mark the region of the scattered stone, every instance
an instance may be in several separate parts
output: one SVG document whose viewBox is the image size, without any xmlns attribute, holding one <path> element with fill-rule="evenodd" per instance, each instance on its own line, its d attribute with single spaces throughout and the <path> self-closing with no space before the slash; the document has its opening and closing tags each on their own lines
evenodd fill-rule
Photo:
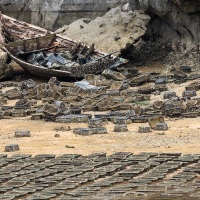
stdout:
<svg viewBox="0 0 200 200">
<path fill-rule="evenodd" d="M 4 119 L 4 112 L 2 111 L 0 111 L 0 119 Z"/>
<path fill-rule="evenodd" d="M 132 122 L 135 123 L 144 123 L 148 122 L 148 118 L 147 117 L 139 116 L 134 116 L 132 117 L 131 118 Z"/>
<path fill-rule="evenodd" d="M 114 128 L 114 132 L 127 132 L 128 130 L 128 128 L 126 124 L 116 124 Z"/>
<path fill-rule="evenodd" d="M 166 123 L 157 123 L 155 127 L 155 130 L 168 130 L 168 127 Z"/>
<path fill-rule="evenodd" d="M 23 137 L 31 137 L 31 132 L 28 130 L 19 130 L 15 131 L 15 136 L 16 138 Z"/>
<path fill-rule="evenodd" d="M 121 73 L 113 71 L 114 70 L 106 69 L 108 70 L 104 70 L 102 74 L 104 76 L 109 79 L 112 79 L 116 81 L 121 81 L 125 80 L 125 78 Z"/>
<path fill-rule="evenodd" d="M 62 126 L 60 127 L 52 129 L 58 132 L 59 131 L 64 131 L 62 132 L 67 131 L 71 130 L 70 126 L 69 126 L 66 128 Z"/>
<path fill-rule="evenodd" d="M 91 128 L 101 128 L 103 125 L 103 121 L 99 118 L 92 118 L 94 119 L 89 119 L 89 123 L 88 127 Z"/>
<path fill-rule="evenodd" d="M 0 96 L 0 103 L 5 104 L 7 103 L 7 98 L 6 98 L 2 96 Z"/>
<path fill-rule="evenodd" d="M 134 77 L 129 80 L 131 86 L 137 86 L 142 84 L 143 83 L 149 82 L 148 81 L 150 78 L 150 74 L 141 74 L 141 75 Z"/>
<path fill-rule="evenodd" d="M 66 145 L 64 146 L 67 148 L 76 148 L 74 146 Z"/>
<path fill-rule="evenodd" d="M 187 77 L 187 74 L 185 72 L 178 70 L 176 71 L 174 71 L 174 76 L 175 78 L 179 78 L 183 79 Z"/>
<path fill-rule="evenodd" d="M 185 90 L 182 94 L 183 97 L 192 97 L 197 96 L 197 94 L 195 90 Z"/>
<path fill-rule="evenodd" d="M 12 111 L 12 117 L 26 117 L 27 115 L 27 110 L 20 110 L 16 109 Z"/>
<path fill-rule="evenodd" d="M 185 112 L 187 113 L 182 113 L 182 116 L 186 118 L 196 118 L 200 115 L 199 114 L 198 112 Z"/>
<path fill-rule="evenodd" d="M 22 83 L 21 89 L 23 90 L 23 89 L 27 90 L 28 89 L 32 89 L 37 86 L 37 83 L 31 79 L 29 79 L 23 82 Z"/>
<path fill-rule="evenodd" d="M 75 128 L 73 131 L 73 133 L 81 135 L 85 135 L 100 134 L 107 134 L 107 132 L 106 128 L 102 128 L 104 127 L 100 128 Z"/>
<path fill-rule="evenodd" d="M 181 65 L 180 70 L 186 73 L 190 73 L 192 69 L 190 66 L 182 66 Z"/>
<path fill-rule="evenodd" d="M 155 117 L 151 117 L 148 119 L 149 127 L 150 125 L 151 129 L 155 129 L 157 125 L 157 124 L 162 123 L 164 123 L 164 118 L 161 116 L 156 116 Z"/>
<path fill-rule="evenodd" d="M 10 152 L 19 151 L 19 145 L 17 144 L 11 144 L 6 146 L 5 147 L 5 152 Z"/>
<path fill-rule="evenodd" d="M 169 99 L 173 97 L 176 97 L 177 96 L 175 92 L 167 91 L 166 93 L 165 91 L 163 98 L 165 99 Z"/>
<path fill-rule="evenodd" d="M 127 117 L 114 117 L 114 124 L 127 124 Z"/>
<path fill-rule="evenodd" d="M 165 132 L 158 132 L 157 135 L 165 135 Z"/>
<path fill-rule="evenodd" d="M 59 116 L 55 118 L 57 119 L 54 121 L 61 123 L 87 123 L 89 118 L 89 116 L 87 115 L 67 115 L 63 116 Z"/>
<path fill-rule="evenodd" d="M 36 114 L 32 114 L 31 117 L 32 120 L 39 120 L 43 119 L 43 113 L 34 113 Z"/>
<path fill-rule="evenodd" d="M 151 132 L 151 127 L 149 126 L 139 126 L 139 133 L 147 133 Z"/>
<path fill-rule="evenodd" d="M 60 134 L 55 134 L 54 137 L 60 137 Z"/>
</svg>

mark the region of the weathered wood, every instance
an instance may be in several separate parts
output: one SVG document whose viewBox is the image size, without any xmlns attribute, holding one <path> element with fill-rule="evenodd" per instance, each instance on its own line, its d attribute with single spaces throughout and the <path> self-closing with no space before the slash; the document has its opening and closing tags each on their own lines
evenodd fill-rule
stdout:
<svg viewBox="0 0 200 200">
<path fill-rule="evenodd" d="M 9 56 L 27 71 L 32 74 L 37 76 L 48 77 L 48 78 L 53 76 L 60 77 L 70 77 L 81 78 L 88 74 L 100 74 L 104 70 L 108 68 L 115 63 L 115 64 L 119 66 L 123 63 L 117 63 L 112 55 L 114 53 L 106 54 L 101 52 L 94 49 L 94 45 L 88 46 L 79 42 L 74 41 L 68 38 L 35 26 L 24 22 L 19 21 L 10 17 L 0 14 L 0 29 L 1 41 L 3 48 L 9 55 Z M 31 53 L 53 49 L 49 53 L 53 51 L 57 53 L 61 52 L 61 48 L 66 48 L 66 51 L 70 52 L 72 57 L 77 54 L 81 54 L 83 59 L 87 59 L 88 56 L 92 56 L 93 60 L 91 63 L 89 60 L 85 61 L 80 59 L 80 63 L 76 62 L 72 65 L 63 65 L 58 69 L 45 67 L 39 64 L 31 64 L 18 58 L 17 55 L 22 52 Z M 9 34 L 5 40 L 5 37 L 3 30 L 4 27 L 15 41 L 10 43 Z M 94 62 L 95 58 L 98 61 Z"/>
<path fill-rule="evenodd" d="M 85 58 L 89 57 L 94 51 L 95 44 L 92 44 L 90 47 L 89 51 L 86 53 Z"/>
</svg>

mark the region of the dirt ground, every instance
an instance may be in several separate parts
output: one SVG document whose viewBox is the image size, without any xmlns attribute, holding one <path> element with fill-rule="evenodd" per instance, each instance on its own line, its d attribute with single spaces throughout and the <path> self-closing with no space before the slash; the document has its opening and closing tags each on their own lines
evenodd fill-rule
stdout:
<svg viewBox="0 0 200 200">
<path fill-rule="evenodd" d="M 54 154 L 58 155 L 65 154 L 69 154 L 73 153 L 87 155 L 96 152 L 107 152 L 107 154 L 111 154 L 115 152 L 132 152 L 136 154 L 142 152 L 181 152 L 185 154 L 192 153 L 200 153 L 200 126 L 199 122 L 200 118 L 192 119 L 166 120 L 169 127 L 169 131 L 152 131 L 154 132 L 144 134 L 138 133 L 138 128 L 140 124 L 129 124 L 128 127 L 129 131 L 124 133 L 113 133 L 114 126 L 111 122 L 106 126 L 109 134 L 101 135 L 83 136 L 75 135 L 72 130 L 68 131 L 56 131 L 55 128 L 63 127 L 67 129 L 69 125 L 70 128 L 81 127 L 86 127 L 86 124 L 63 124 L 39 121 L 35 121 L 28 119 L 19 118 L 17 119 L 2 119 L 0 125 L 0 153 L 4 153 L 4 147 L 8 144 L 19 144 L 20 151 L 14 152 L 14 154 L 34 154 L 32 155 L 41 154 Z M 32 136 L 29 138 L 14 138 L 14 132 L 17 130 L 22 130 L 24 129 L 30 130 Z M 65 145 L 73 146 L 75 148 L 66 148 Z M 56 133 L 60 134 L 60 137 L 53 137 Z"/>
</svg>

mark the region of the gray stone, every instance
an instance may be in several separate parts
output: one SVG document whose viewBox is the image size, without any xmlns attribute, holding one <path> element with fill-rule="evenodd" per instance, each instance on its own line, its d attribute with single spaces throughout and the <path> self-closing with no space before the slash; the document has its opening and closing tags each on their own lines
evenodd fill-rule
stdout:
<svg viewBox="0 0 200 200">
<path fill-rule="evenodd" d="M 99 118 L 92 118 L 94 119 L 89 119 L 89 126 L 87 127 L 92 128 L 99 128 L 103 126 L 103 120 Z"/>
<path fill-rule="evenodd" d="M 12 65 L 7 64 L 7 62 L 8 56 L 6 52 L 2 52 L 2 50 L 0 50 L 0 80 L 12 77 L 13 70 L 11 66 Z"/>
<path fill-rule="evenodd" d="M 63 123 L 87 123 L 89 118 L 88 119 L 88 115 L 64 115 L 66 116 L 62 116 L 56 117 L 56 122 Z"/>
<path fill-rule="evenodd" d="M 157 123 L 155 129 L 156 130 L 168 130 L 168 127 L 166 123 Z"/>
<path fill-rule="evenodd" d="M 114 132 L 127 132 L 128 130 L 127 125 L 125 124 L 116 124 L 114 128 Z"/>
<path fill-rule="evenodd" d="M 60 137 L 60 134 L 55 134 L 54 137 Z"/>
<path fill-rule="evenodd" d="M 43 119 L 43 113 L 34 113 L 36 114 L 32 114 L 31 117 L 32 120 L 38 120 Z"/>
<path fill-rule="evenodd" d="M 197 96 L 197 94 L 195 90 L 185 90 L 182 94 L 183 97 L 192 97 Z"/>
<path fill-rule="evenodd" d="M 176 97 L 177 96 L 175 92 L 167 91 L 166 93 L 165 91 L 163 98 L 165 99 L 169 99 L 173 97 Z"/>
<path fill-rule="evenodd" d="M 128 118 L 126 117 L 114 117 L 114 124 L 127 124 L 127 122 Z"/>
<path fill-rule="evenodd" d="M 149 126 L 139 126 L 139 133 L 147 133 L 151 132 L 151 127 Z"/>
<path fill-rule="evenodd" d="M 12 111 L 12 117 L 26 117 L 27 115 L 27 110 L 18 110 L 16 109 Z"/>
<path fill-rule="evenodd" d="M 16 138 L 21 137 L 31 137 L 31 134 L 29 130 L 19 130 L 15 131 L 15 136 Z"/>
<path fill-rule="evenodd" d="M 73 131 L 73 133 L 81 135 L 85 135 L 100 134 L 107 134 L 107 132 L 106 128 L 75 128 Z"/>
<path fill-rule="evenodd" d="M 12 144 L 5 146 L 5 152 L 9 152 L 18 151 L 19 149 L 19 145 L 17 144 Z"/>
</svg>

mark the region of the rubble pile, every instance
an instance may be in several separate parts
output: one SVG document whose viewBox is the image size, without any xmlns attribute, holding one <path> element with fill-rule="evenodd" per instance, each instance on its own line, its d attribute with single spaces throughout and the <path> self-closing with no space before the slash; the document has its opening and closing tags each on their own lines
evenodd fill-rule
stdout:
<svg viewBox="0 0 200 200">
<path fill-rule="evenodd" d="M 200 101 L 197 92 L 200 88 L 200 82 L 196 80 L 186 86 L 182 96 L 177 96 L 176 92 L 169 90 L 168 84 L 173 82 L 178 83 L 198 78 L 199 74 L 193 74 L 188 66 L 182 67 L 178 70 L 173 70 L 173 73 L 164 76 L 158 73 L 140 74 L 136 68 L 120 68 L 121 71 L 106 70 L 100 75 L 94 75 L 92 74 L 86 75 L 84 80 L 73 83 L 59 81 L 54 76 L 47 83 L 38 83 L 31 79 L 20 82 L 2 82 L 0 86 L 1 90 L 0 97 L 1 108 L 0 113 L 0 118 L 25 117 L 29 116 L 33 120 L 43 120 L 52 122 L 67 123 L 88 123 L 88 128 L 81 128 L 74 130 L 74 133 L 85 135 L 103 133 L 108 133 L 103 122 L 110 121 L 115 123 L 114 132 L 124 132 L 129 130 L 127 124 L 134 123 L 145 123 L 149 122 L 151 129 L 148 127 L 139 127 L 139 132 L 143 133 L 152 131 L 150 129 L 159 130 L 167 130 L 168 128 L 162 116 L 171 117 L 196 117 L 200 115 Z M 7 106 L 6 103 L 11 100 L 16 100 L 15 106 Z M 150 101 L 154 95 L 160 95 L 160 100 Z"/>
</svg>

